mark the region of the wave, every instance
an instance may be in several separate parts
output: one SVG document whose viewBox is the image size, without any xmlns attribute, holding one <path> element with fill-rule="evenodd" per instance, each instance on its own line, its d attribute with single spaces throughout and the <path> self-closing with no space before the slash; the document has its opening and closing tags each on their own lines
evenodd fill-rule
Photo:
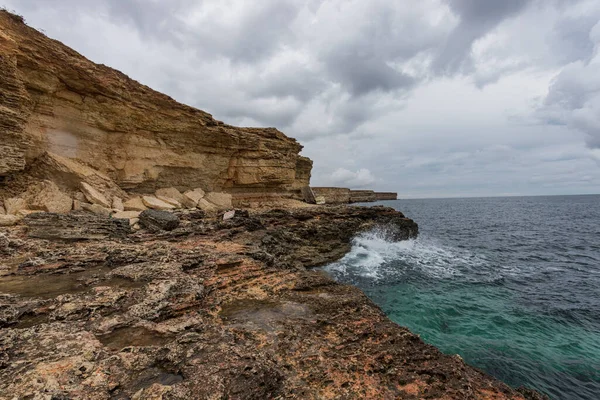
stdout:
<svg viewBox="0 0 600 400">
<path fill-rule="evenodd" d="M 329 265 L 324 269 L 335 276 L 348 278 L 357 277 L 377 282 L 405 277 L 417 273 L 433 279 L 462 279 L 488 282 L 503 278 L 499 271 L 494 271 L 490 262 L 482 256 L 476 255 L 465 249 L 442 245 L 432 238 L 422 236 L 416 239 L 398 242 L 393 242 L 386 240 L 385 232 L 374 230 L 362 234 L 353 239 L 351 251 L 339 261 Z"/>
</svg>

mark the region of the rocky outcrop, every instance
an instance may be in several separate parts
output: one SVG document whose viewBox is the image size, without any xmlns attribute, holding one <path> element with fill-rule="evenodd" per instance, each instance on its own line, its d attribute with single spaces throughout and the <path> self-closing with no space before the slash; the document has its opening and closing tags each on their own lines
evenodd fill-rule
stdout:
<svg viewBox="0 0 600 400">
<path fill-rule="evenodd" d="M 374 191 L 370 190 L 351 190 L 350 193 L 350 203 L 369 202 L 373 202 L 377 199 Z"/>
<path fill-rule="evenodd" d="M 24 241 L 21 227 L 15 227 L 0 236 L 0 250 L 3 254 L 0 266 L 0 391 L 12 398 L 97 399 L 120 398 L 147 399 L 423 399 L 524 399 L 520 393 L 464 363 L 460 357 L 443 354 L 406 329 L 395 324 L 357 288 L 337 283 L 323 273 L 306 268 L 331 262 L 344 255 L 356 233 L 375 228 L 389 233 L 389 240 L 415 237 L 418 225 L 392 209 L 342 206 L 251 212 L 237 209 L 229 219 L 205 217 L 201 212 L 176 212 L 181 225 L 170 232 L 144 230 L 120 236 L 126 221 L 105 219 L 101 236 L 90 236 L 92 226 L 99 227 L 100 218 L 79 223 L 56 214 L 49 214 L 60 225 L 69 224 L 89 240 L 67 244 L 57 230 Z M 49 226 L 39 214 L 27 218 L 29 233 Z M 528 398 L 542 398 L 532 391 Z M 113 231 L 112 239 L 103 235 Z"/>
<path fill-rule="evenodd" d="M 309 183 L 312 161 L 299 155 L 302 145 L 273 128 L 237 128 L 215 120 L 210 114 L 182 104 L 131 79 L 118 71 L 92 62 L 60 43 L 25 25 L 19 17 L 0 10 L 0 176 L 14 177 L 22 173 L 41 174 L 45 180 L 54 170 L 62 190 L 76 190 L 79 184 L 76 180 L 83 180 L 100 190 L 107 189 L 109 198 L 123 190 L 144 194 L 153 194 L 157 189 L 174 187 L 182 192 L 199 187 L 207 191 L 228 192 L 241 198 L 248 195 L 257 202 L 274 196 L 301 198 L 300 189 Z"/>
<path fill-rule="evenodd" d="M 393 192 L 375 192 L 375 195 L 376 201 L 380 201 L 397 200 L 397 193 Z"/>
<path fill-rule="evenodd" d="M 346 188 L 328 187 L 312 187 L 315 196 L 322 196 L 326 204 L 346 204 L 350 203 L 350 189 Z"/>
</svg>

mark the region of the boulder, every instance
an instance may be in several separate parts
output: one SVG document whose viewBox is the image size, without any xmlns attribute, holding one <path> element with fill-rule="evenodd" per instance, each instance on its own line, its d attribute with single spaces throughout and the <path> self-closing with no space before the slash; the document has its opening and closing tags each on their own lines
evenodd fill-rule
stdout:
<svg viewBox="0 0 600 400">
<path fill-rule="evenodd" d="M 157 198 L 153 196 L 143 196 L 142 198 L 143 204 L 147 207 L 151 209 L 158 210 L 172 210 L 176 207 L 172 205 Z"/>
<path fill-rule="evenodd" d="M 54 182 L 46 180 L 31 187 L 28 191 L 28 198 L 27 202 L 30 209 L 63 214 L 72 210 L 73 206 L 73 201 L 70 196 L 62 192 Z"/>
<path fill-rule="evenodd" d="M 105 208 L 111 208 L 111 204 L 104 195 L 90 185 L 85 182 L 81 182 L 81 188 L 86 198 L 90 203 L 99 205 Z"/>
<path fill-rule="evenodd" d="M 204 199 L 221 209 L 225 209 L 232 208 L 232 198 L 231 194 L 215 192 L 211 192 L 205 195 Z"/>
<path fill-rule="evenodd" d="M 150 230 L 158 231 L 163 230 L 171 231 L 179 226 L 179 218 L 175 215 L 167 211 L 161 210 L 147 210 L 140 213 L 139 218 L 139 223 L 144 227 Z"/>
<path fill-rule="evenodd" d="M 147 209 L 147 207 L 145 206 L 141 197 L 134 197 L 124 203 L 124 210 L 127 211 L 143 211 Z"/>
<path fill-rule="evenodd" d="M 205 192 L 201 189 L 200 188 L 196 188 L 196 189 L 188 191 L 186 191 L 183 195 L 186 200 L 181 203 L 187 206 L 185 207 L 192 208 L 193 208 L 197 206 L 199 201 L 205 196 Z"/>
<path fill-rule="evenodd" d="M 82 203 L 81 206 L 83 210 L 96 214 L 101 216 L 108 217 L 111 215 L 112 210 L 101 206 L 97 204 L 94 204 Z"/>
<path fill-rule="evenodd" d="M 158 199 L 172 205 L 176 208 L 183 208 L 181 203 L 173 198 L 172 198 L 165 196 L 157 196 Z"/>
<path fill-rule="evenodd" d="M 115 196 L 113 199 L 112 204 L 112 209 L 119 211 L 124 211 L 124 205 L 122 199 L 119 197 Z"/>
<path fill-rule="evenodd" d="M 6 214 L 12 215 L 16 215 L 17 214 L 19 210 L 28 208 L 27 207 L 27 203 L 25 199 L 21 197 L 13 197 L 15 198 L 10 198 L 5 200 L 4 203 Z"/>
<path fill-rule="evenodd" d="M 13 215 L 0 215 L 0 226 L 4 227 L 11 226 L 12 226 L 18 223 L 21 219 L 21 217 Z"/>
</svg>

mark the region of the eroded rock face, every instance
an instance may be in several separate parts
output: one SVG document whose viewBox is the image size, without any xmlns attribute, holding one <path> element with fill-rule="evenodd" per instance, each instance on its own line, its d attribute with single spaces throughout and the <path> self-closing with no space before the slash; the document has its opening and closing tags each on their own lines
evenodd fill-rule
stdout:
<svg viewBox="0 0 600 400">
<path fill-rule="evenodd" d="M 34 165 L 36 160 L 50 154 L 49 161 L 68 160 L 83 164 L 100 175 L 89 179 L 101 180 L 105 175 L 122 189 L 145 194 L 155 193 L 156 189 L 174 187 L 183 192 L 196 188 L 219 192 L 224 191 L 243 196 L 247 193 L 266 198 L 272 195 L 300 197 L 300 187 L 308 185 L 312 161 L 298 155 L 302 147 L 297 141 L 272 128 L 237 128 L 215 120 L 208 113 L 186 106 L 131 79 L 116 70 L 93 63 L 71 49 L 25 25 L 20 19 L 0 10 L 0 128 L 2 135 L 0 142 L 0 176 L 14 176 Z M 111 200 L 113 194 L 125 199 L 124 194 L 102 192 Z M 63 171 L 60 178 L 67 178 L 72 171 Z M 97 189 L 102 190 L 100 185 L 88 182 Z"/>
</svg>

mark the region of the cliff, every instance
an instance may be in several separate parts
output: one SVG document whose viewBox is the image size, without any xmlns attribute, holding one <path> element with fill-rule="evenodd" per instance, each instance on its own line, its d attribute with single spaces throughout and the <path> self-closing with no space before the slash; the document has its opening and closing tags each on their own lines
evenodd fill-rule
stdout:
<svg viewBox="0 0 600 400">
<path fill-rule="evenodd" d="M 260 200 L 262 196 L 300 197 L 300 189 L 309 183 L 312 161 L 298 155 L 303 146 L 274 128 L 238 128 L 216 121 L 210 114 L 182 104 L 133 80 L 116 70 L 94 63 L 62 44 L 25 25 L 19 17 L 0 10 L 0 155 L 0 176 L 14 176 L 27 171 L 46 153 L 79 162 L 112 180 L 122 189 L 139 193 L 149 193 L 161 188 L 173 186 L 182 191 L 198 188 L 208 191 L 226 191 L 242 198 L 246 196 Z"/>
<path fill-rule="evenodd" d="M 311 187 L 315 195 L 323 200 L 325 204 L 343 204 L 365 202 L 370 202 L 392 200 L 397 200 L 397 193 L 393 192 L 375 192 L 371 190 L 352 190 L 347 188 L 331 187 Z"/>
</svg>

